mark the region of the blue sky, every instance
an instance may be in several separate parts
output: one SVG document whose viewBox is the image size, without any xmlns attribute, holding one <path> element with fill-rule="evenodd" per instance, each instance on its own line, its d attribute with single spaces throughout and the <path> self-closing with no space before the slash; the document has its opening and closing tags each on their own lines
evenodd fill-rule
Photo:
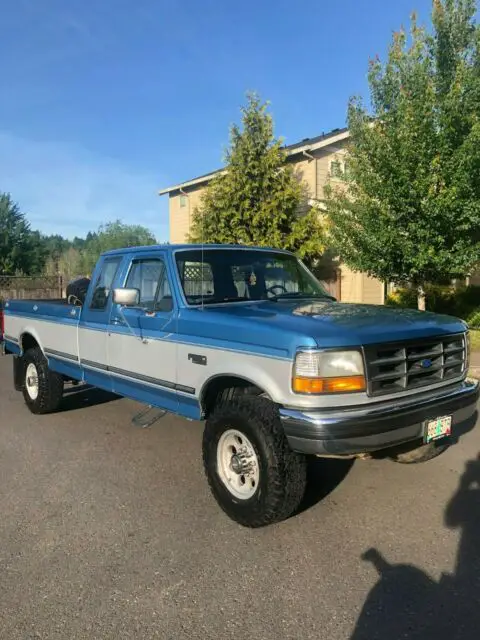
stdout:
<svg viewBox="0 0 480 640">
<path fill-rule="evenodd" d="M 345 124 L 346 104 L 352 94 L 368 96 L 366 77 L 368 58 L 378 53 L 383 59 L 393 30 L 406 23 L 412 10 L 417 10 L 421 22 L 429 22 L 431 0 L 345 0 L 341 2 L 265 0 L 70 0 L 0 0 L 2 35 L 0 42 L 0 191 L 9 191 L 27 214 L 34 228 L 71 237 L 84 234 L 103 222 L 117 218 L 130 223 L 142 223 L 152 229 L 160 240 L 168 240 L 168 202 L 156 195 L 158 189 L 220 167 L 230 124 L 238 119 L 246 90 L 255 90 L 271 102 L 277 132 L 289 144 Z"/>
</svg>

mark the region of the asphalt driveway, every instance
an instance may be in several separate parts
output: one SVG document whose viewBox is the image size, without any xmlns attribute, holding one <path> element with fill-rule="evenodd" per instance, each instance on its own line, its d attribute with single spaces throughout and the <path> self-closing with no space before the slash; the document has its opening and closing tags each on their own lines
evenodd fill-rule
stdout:
<svg viewBox="0 0 480 640">
<path fill-rule="evenodd" d="M 224 516 L 209 494 L 201 466 L 201 425 L 167 416 L 150 429 L 134 428 L 129 421 L 140 405 L 92 390 L 69 393 L 63 411 L 51 416 L 33 417 L 11 386 L 11 360 L 0 358 L 0 638 L 8 640 L 36 638 L 48 639 L 191 638 L 239 639 L 308 638 L 322 639 L 478 638 L 480 625 L 480 444 L 480 429 L 473 429 L 441 457 L 421 465 L 399 465 L 388 460 L 348 462 L 328 461 L 312 465 L 309 491 L 303 511 L 283 524 L 252 531 L 239 527 Z"/>
</svg>

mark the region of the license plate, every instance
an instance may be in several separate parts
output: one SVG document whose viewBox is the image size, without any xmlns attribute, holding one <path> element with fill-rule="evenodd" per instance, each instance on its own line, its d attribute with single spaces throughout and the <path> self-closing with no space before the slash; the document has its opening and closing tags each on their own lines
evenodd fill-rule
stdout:
<svg viewBox="0 0 480 640">
<path fill-rule="evenodd" d="M 426 422 L 424 434 L 424 438 L 425 444 L 435 440 L 451 435 L 452 417 L 450 416 L 444 416 Z"/>
</svg>

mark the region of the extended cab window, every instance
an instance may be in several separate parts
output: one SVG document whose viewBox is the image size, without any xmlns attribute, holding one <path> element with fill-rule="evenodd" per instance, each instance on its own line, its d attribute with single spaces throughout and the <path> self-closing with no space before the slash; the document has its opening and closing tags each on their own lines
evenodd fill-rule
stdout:
<svg viewBox="0 0 480 640">
<path fill-rule="evenodd" d="M 133 288 L 138 289 L 140 296 L 139 305 L 142 307 L 152 311 L 170 311 L 172 308 L 172 298 L 165 265 L 163 261 L 159 259 L 147 259 L 143 260 L 134 260 L 131 266 L 129 274 L 126 283 L 126 288 Z"/>
<path fill-rule="evenodd" d="M 185 262 L 182 262 L 182 283 L 186 295 L 193 297 L 205 295 L 212 295 L 214 291 L 214 286 L 212 269 L 210 264 L 206 262 L 203 263 L 199 262 L 186 260 Z"/>
<path fill-rule="evenodd" d="M 90 305 L 90 309 L 99 310 L 103 310 L 107 305 L 109 295 L 117 270 L 122 258 L 120 257 L 114 257 L 116 258 L 106 259 L 102 265 L 102 269 L 96 281 Z"/>
</svg>

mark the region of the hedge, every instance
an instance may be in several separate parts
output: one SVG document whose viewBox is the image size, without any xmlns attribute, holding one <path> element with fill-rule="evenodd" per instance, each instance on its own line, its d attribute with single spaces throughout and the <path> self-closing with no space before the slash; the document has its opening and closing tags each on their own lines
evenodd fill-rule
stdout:
<svg viewBox="0 0 480 640">
<path fill-rule="evenodd" d="M 436 285 L 430 285 L 426 287 L 426 310 L 458 317 L 466 321 L 471 328 L 476 328 L 480 329 L 480 286 L 472 286 L 455 289 L 451 287 L 444 287 Z M 402 288 L 387 296 L 386 305 L 404 308 L 417 308 L 417 295 L 415 289 Z"/>
</svg>

